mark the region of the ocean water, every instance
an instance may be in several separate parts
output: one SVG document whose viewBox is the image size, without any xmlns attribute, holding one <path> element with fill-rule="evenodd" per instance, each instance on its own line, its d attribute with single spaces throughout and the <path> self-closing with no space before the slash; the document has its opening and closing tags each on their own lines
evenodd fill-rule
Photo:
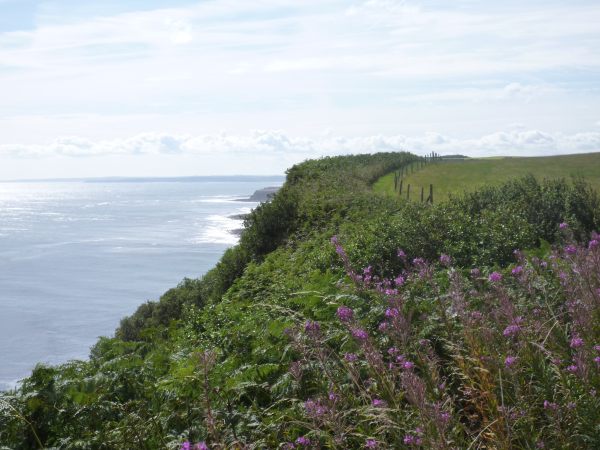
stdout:
<svg viewBox="0 0 600 450">
<path fill-rule="evenodd" d="M 85 358 L 98 337 L 112 335 L 121 318 L 134 312 L 137 306 L 148 300 L 154 300 L 185 277 L 198 277 L 214 266 L 224 251 L 238 240 L 231 231 L 242 226 L 241 221 L 232 219 L 231 215 L 249 212 L 257 204 L 238 200 L 249 197 L 256 189 L 283 184 L 281 177 L 239 181 L 234 179 L 175 182 L 64 182 L 0 183 L 0 390 L 15 386 L 17 381 L 27 375 L 37 362 L 56 363 Z"/>
</svg>

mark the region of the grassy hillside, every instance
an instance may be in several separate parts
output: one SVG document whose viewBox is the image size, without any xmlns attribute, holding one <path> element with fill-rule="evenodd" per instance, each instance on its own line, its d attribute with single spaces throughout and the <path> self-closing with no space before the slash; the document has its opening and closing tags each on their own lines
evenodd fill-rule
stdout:
<svg viewBox="0 0 600 450">
<path fill-rule="evenodd" d="M 510 179 L 532 174 L 539 179 L 548 178 L 552 179 L 561 178 L 582 177 L 600 193 L 600 153 L 541 157 L 510 157 L 455 160 L 448 160 L 429 165 L 404 178 L 404 190 L 409 183 L 411 187 L 411 199 L 420 200 L 420 192 L 423 185 L 427 196 L 430 184 L 434 185 L 434 200 L 439 201 L 447 200 L 450 195 L 459 195 L 466 191 L 471 192 L 485 185 L 498 185 Z M 375 191 L 380 192 L 394 194 L 394 174 L 388 174 L 376 182 L 374 186 Z"/>
<path fill-rule="evenodd" d="M 412 154 L 392 153 L 330 158 L 306 162 L 289 169 L 285 185 L 270 203 L 261 205 L 250 215 L 239 244 L 226 252 L 216 267 L 199 280 L 187 280 L 123 320 L 114 338 L 101 338 L 91 351 L 90 359 L 57 366 L 38 365 L 18 390 L 0 395 L 0 448 L 121 449 L 196 449 L 531 448 L 600 448 L 600 300 L 600 238 L 590 233 L 600 226 L 600 200 L 586 184 L 523 178 L 435 206 L 406 202 L 396 197 L 373 194 L 371 186 L 378 178 L 417 159 Z"/>
</svg>

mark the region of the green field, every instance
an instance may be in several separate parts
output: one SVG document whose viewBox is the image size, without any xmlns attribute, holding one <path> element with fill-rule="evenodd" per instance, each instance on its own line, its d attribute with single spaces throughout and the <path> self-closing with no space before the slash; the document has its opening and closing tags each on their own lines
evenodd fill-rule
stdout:
<svg viewBox="0 0 600 450">
<path fill-rule="evenodd" d="M 533 174 L 537 179 L 552 178 L 569 178 L 573 176 L 582 177 L 600 193 L 600 153 L 583 154 L 542 157 L 512 157 L 451 160 L 429 165 L 405 177 L 403 184 L 405 193 L 407 184 L 411 184 L 411 199 L 420 200 L 421 187 L 425 187 L 425 197 L 429 191 L 429 185 L 433 184 L 435 202 L 442 201 L 453 195 L 458 195 L 464 192 L 473 191 L 486 184 L 498 185 L 512 178 Z M 390 173 L 378 180 L 374 185 L 374 190 L 378 192 L 394 194 L 394 174 Z"/>
</svg>

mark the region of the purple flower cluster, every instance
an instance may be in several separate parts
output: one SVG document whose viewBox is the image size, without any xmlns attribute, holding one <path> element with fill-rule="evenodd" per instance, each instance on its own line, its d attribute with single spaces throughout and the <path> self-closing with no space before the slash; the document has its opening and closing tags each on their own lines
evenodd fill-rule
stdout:
<svg viewBox="0 0 600 450">
<path fill-rule="evenodd" d="M 573 255 L 577 253 L 577 247 L 573 245 L 569 245 L 564 248 L 565 252 L 570 255 Z"/>
<path fill-rule="evenodd" d="M 543 403 L 543 405 L 544 409 L 549 410 L 556 410 L 558 409 L 558 405 L 556 403 L 545 400 Z"/>
<path fill-rule="evenodd" d="M 312 443 L 310 439 L 304 436 L 301 436 L 296 439 L 295 443 L 300 446 L 308 446 L 312 445 Z"/>
<path fill-rule="evenodd" d="M 502 274 L 498 272 L 494 271 L 489 275 L 488 280 L 493 283 L 498 282 L 502 280 Z"/>
<path fill-rule="evenodd" d="M 565 369 L 569 372 L 573 374 L 577 374 L 579 370 L 578 366 L 575 364 L 571 364 L 573 365 L 570 365 Z"/>
<path fill-rule="evenodd" d="M 193 445 L 188 441 L 184 441 L 186 442 L 183 442 L 180 448 L 182 450 L 209 450 L 209 448 L 206 444 L 205 442 L 199 442 Z"/>
<path fill-rule="evenodd" d="M 398 317 L 400 314 L 399 310 L 396 308 L 387 308 L 385 312 L 385 317 L 390 318 Z"/>
<path fill-rule="evenodd" d="M 348 362 L 354 362 L 358 360 L 358 356 L 356 354 L 352 353 L 347 353 L 344 355 L 344 359 Z"/>
<path fill-rule="evenodd" d="M 511 273 L 516 276 L 521 274 L 523 271 L 523 267 L 519 265 L 514 268 L 513 268 Z"/>
<path fill-rule="evenodd" d="M 305 332 L 310 335 L 317 335 L 320 331 L 320 325 L 319 323 L 314 321 L 308 320 L 305 324 Z"/>
<path fill-rule="evenodd" d="M 521 329 L 520 325 L 516 324 L 511 324 L 504 329 L 503 334 L 506 337 L 512 337 L 518 334 L 521 330 Z"/>
<path fill-rule="evenodd" d="M 365 448 L 370 449 L 374 449 L 378 448 L 378 444 L 376 440 L 372 439 L 367 439 L 365 443 Z"/>
<path fill-rule="evenodd" d="M 372 400 L 372 406 L 379 408 L 382 408 L 387 406 L 387 402 L 381 399 L 376 398 Z"/>
<path fill-rule="evenodd" d="M 337 309 L 337 316 L 341 322 L 348 322 L 352 320 L 354 315 L 354 311 L 350 308 L 345 306 L 342 306 Z"/>
<path fill-rule="evenodd" d="M 368 338 L 368 334 L 365 330 L 358 328 L 354 328 L 351 332 L 353 337 L 360 341 L 366 341 Z"/>
<path fill-rule="evenodd" d="M 584 345 L 584 340 L 578 336 L 573 336 L 570 342 L 570 347 L 573 348 L 578 348 Z"/>
<path fill-rule="evenodd" d="M 441 264 L 445 266 L 447 266 L 451 264 L 451 257 L 445 254 L 442 254 L 439 259 Z"/>
<path fill-rule="evenodd" d="M 326 406 L 322 405 L 320 401 L 307 400 L 304 404 L 305 410 L 308 416 L 313 418 L 317 418 L 324 415 L 328 412 L 328 408 Z"/>
<path fill-rule="evenodd" d="M 517 361 L 517 357 L 508 355 L 505 359 L 505 365 L 507 368 L 511 368 L 515 363 Z"/>
<path fill-rule="evenodd" d="M 405 436 L 404 435 L 403 443 L 408 446 L 420 446 L 424 443 L 423 442 L 422 438 L 419 436 L 409 434 Z"/>
</svg>

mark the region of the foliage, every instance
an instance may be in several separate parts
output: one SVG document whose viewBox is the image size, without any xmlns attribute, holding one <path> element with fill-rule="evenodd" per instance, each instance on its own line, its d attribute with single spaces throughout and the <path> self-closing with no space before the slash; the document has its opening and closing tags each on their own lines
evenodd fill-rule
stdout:
<svg viewBox="0 0 600 450">
<path fill-rule="evenodd" d="M 16 391 L 0 394 L 0 444 L 12 449 L 44 448 L 102 449 L 207 447 L 214 448 L 343 448 L 466 447 L 533 448 L 537 442 L 569 448 L 598 446 L 598 400 L 590 392 L 599 384 L 594 345 L 600 345 L 598 279 L 600 254 L 596 244 L 577 245 L 600 225 L 597 194 L 582 182 L 517 180 L 498 188 L 490 188 L 438 205 L 422 205 L 372 193 L 371 183 L 416 158 L 407 153 L 328 158 L 302 163 L 290 169 L 285 186 L 272 201 L 257 208 L 248 219 L 240 244 L 227 251 L 215 268 L 198 280 L 186 280 L 121 322 L 114 338 L 101 338 L 92 349 L 89 361 L 72 362 L 56 367 L 38 366 Z M 515 260 L 514 248 L 529 249 Z"/>
</svg>

